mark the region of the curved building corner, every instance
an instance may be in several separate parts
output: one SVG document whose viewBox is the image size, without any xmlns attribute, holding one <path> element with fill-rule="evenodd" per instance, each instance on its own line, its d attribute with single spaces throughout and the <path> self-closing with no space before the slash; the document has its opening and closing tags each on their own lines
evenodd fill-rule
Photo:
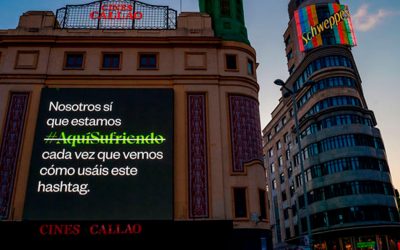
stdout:
<svg viewBox="0 0 400 250">
<path fill-rule="evenodd" d="M 400 227 L 398 210 L 383 141 L 373 112 L 369 110 L 363 94 L 361 80 L 350 47 L 356 45 L 355 36 L 350 32 L 351 20 L 346 6 L 340 5 L 339 1 L 293 0 L 289 4 L 290 23 L 284 35 L 290 75 L 284 86 L 296 92 L 301 150 L 299 153 L 294 119 L 293 104 L 290 97 L 282 97 L 272 114 L 272 120 L 263 130 L 263 140 L 265 159 L 265 164 L 268 169 L 268 187 L 271 206 L 271 224 L 275 249 L 284 249 L 307 245 L 306 241 L 310 238 L 307 229 L 307 215 L 310 219 L 311 249 L 398 249 Z M 302 157 L 306 184 L 302 180 L 300 157 Z M 329 26 L 329 19 L 337 17 L 336 25 Z M 306 185 L 308 204 L 304 199 L 303 185 Z M 348 27 L 348 38 L 339 32 Z"/>
</svg>

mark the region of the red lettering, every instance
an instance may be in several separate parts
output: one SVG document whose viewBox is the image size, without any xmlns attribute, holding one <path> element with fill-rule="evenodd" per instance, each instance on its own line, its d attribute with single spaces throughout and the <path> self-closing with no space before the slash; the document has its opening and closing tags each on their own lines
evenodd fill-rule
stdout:
<svg viewBox="0 0 400 250">
<path fill-rule="evenodd" d="M 130 233 L 128 234 L 140 234 L 142 231 L 142 225 L 140 224 L 136 224 L 132 225 L 128 225 L 127 227 L 127 231 Z"/>
<path fill-rule="evenodd" d="M 113 19 L 113 12 L 111 11 L 108 12 L 108 17 L 105 19 L 109 18 L 107 19 Z"/>
<path fill-rule="evenodd" d="M 97 233 L 98 231 L 99 224 L 98 226 L 98 224 L 94 224 L 90 226 L 89 231 L 91 235 L 95 235 L 99 233 Z"/>
<path fill-rule="evenodd" d="M 135 12 L 134 15 L 134 19 L 142 19 L 143 17 L 143 13 L 141 12 Z"/>
<path fill-rule="evenodd" d="M 142 19 L 143 17 L 143 13 L 141 12 L 133 12 L 135 13 L 129 12 L 121 12 L 123 11 L 132 10 L 132 5 L 128 5 L 123 8 L 124 9 L 118 10 L 119 9 L 110 10 L 110 9 L 115 7 L 110 7 L 108 10 L 99 12 L 98 11 L 94 11 L 89 14 L 89 18 L 92 19 L 132 19 L 130 20 L 137 19 Z"/>
<path fill-rule="evenodd" d="M 39 233 L 44 236 L 47 235 L 51 236 L 62 235 L 79 235 L 81 231 L 81 228 L 79 224 L 57 224 L 53 225 L 49 224 L 44 224 L 39 227 Z"/>
<path fill-rule="evenodd" d="M 66 225 L 66 226 L 64 230 L 64 234 L 67 235 L 79 235 L 80 233 L 80 225 Z"/>
<path fill-rule="evenodd" d="M 140 224 L 129 224 L 125 225 L 117 224 L 94 224 L 89 227 L 89 233 L 92 235 L 105 235 L 103 236 L 112 235 L 123 235 L 130 234 L 128 235 L 136 234 L 140 234 L 142 231 L 142 225 Z"/>
<path fill-rule="evenodd" d="M 39 227 L 39 231 L 41 235 L 45 235 L 48 234 L 48 225 L 46 224 L 44 224 Z"/>
<path fill-rule="evenodd" d="M 94 11 L 90 13 L 90 19 L 98 19 L 99 17 L 98 18 L 99 14 L 97 11 Z"/>
<path fill-rule="evenodd" d="M 63 234 L 63 230 L 64 226 L 62 225 L 53 225 L 51 232 L 50 230 L 50 235 L 61 235 Z"/>
</svg>

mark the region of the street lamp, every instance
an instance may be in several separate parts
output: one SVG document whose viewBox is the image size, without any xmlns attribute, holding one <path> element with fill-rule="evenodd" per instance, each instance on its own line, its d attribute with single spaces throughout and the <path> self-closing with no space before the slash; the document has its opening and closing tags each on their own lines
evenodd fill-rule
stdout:
<svg viewBox="0 0 400 250">
<path fill-rule="evenodd" d="M 308 207 L 308 198 L 306 186 L 304 166 L 302 155 L 302 150 L 298 117 L 298 113 L 296 99 L 296 91 L 292 90 L 285 86 L 285 82 L 280 79 L 276 79 L 273 84 L 280 86 L 287 91 L 284 95 L 284 97 L 288 97 L 289 94 L 292 100 L 293 110 L 293 114 L 295 122 L 296 138 L 297 139 L 298 151 L 300 166 L 302 183 L 303 185 L 304 206 L 306 214 L 307 233 L 309 246 L 312 248 L 312 243 L 311 245 L 312 240 L 311 229 L 310 215 Z M 309 79 L 302 87 L 303 88 L 311 85 L 315 83 Z M 302 89 L 300 88 L 298 91 Z"/>
</svg>

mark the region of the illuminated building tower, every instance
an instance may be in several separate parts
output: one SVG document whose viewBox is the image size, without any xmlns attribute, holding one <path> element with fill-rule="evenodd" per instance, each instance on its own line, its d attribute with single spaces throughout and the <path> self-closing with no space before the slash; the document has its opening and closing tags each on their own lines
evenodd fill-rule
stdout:
<svg viewBox="0 0 400 250">
<path fill-rule="evenodd" d="M 3 239 L 17 231 L 27 237 L 51 239 L 119 239 L 146 242 L 144 249 L 154 249 L 153 245 L 193 249 L 201 246 L 205 249 L 265 249 L 271 239 L 268 227 L 267 209 L 258 100 L 259 87 L 256 76 L 256 52 L 248 43 L 243 17 L 241 1 L 230 1 L 228 17 L 223 17 L 227 25 L 211 27 L 226 13 L 196 13 L 177 13 L 169 7 L 146 4 L 139 1 L 123 1 L 109 0 L 61 8 L 55 13 L 47 11 L 30 11 L 22 14 L 17 29 L 0 30 L 0 228 Z M 143 234 L 133 235 L 141 229 L 137 223 L 141 224 Z M 232 28 L 232 36 L 227 32 L 228 26 Z M 8 229 L 5 220 L 14 225 Z"/>
<path fill-rule="evenodd" d="M 308 237 L 307 216 L 310 220 L 311 240 L 314 247 L 320 249 L 395 249 L 400 230 L 396 203 L 384 146 L 374 113 L 369 109 L 363 94 L 360 76 L 350 48 L 356 44 L 348 9 L 337 1 L 291 0 L 289 4 L 289 13 L 290 21 L 284 36 L 290 76 L 282 89 L 283 96 L 272 114 L 272 120 L 263 130 L 265 165 L 268 170 L 268 190 L 271 209 L 271 224 L 275 249 L 297 245 L 305 245 Z M 298 116 L 301 149 L 299 153 L 294 115 Z M 295 94 L 298 112 L 294 112 L 293 105 L 290 93 Z M 306 184 L 302 182 L 301 159 L 302 158 Z M 306 185 L 307 204 L 305 204 L 303 185 Z"/>
</svg>

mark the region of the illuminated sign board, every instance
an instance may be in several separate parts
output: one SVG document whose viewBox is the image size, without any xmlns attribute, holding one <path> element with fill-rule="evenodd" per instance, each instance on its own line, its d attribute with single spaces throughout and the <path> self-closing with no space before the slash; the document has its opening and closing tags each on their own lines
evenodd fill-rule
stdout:
<svg viewBox="0 0 400 250">
<path fill-rule="evenodd" d="M 115 3 L 111 4 L 102 4 L 100 10 L 101 11 L 94 11 L 90 12 L 89 17 L 92 19 L 142 19 L 143 17 L 143 13 L 138 11 L 133 12 L 134 8 L 134 7 L 132 3 L 128 4 L 124 3 Z"/>
<path fill-rule="evenodd" d="M 54 89 L 44 88 L 42 93 L 28 183 L 24 213 L 24 218 L 28 220 L 171 220 L 173 216 L 173 90 L 169 89 Z"/>
<path fill-rule="evenodd" d="M 375 248 L 376 244 L 376 242 L 374 241 L 370 241 L 368 242 L 357 242 L 356 245 L 357 243 L 357 248 Z"/>
<path fill-rule="evenodd" d="M 294 14 L 296 23 L 296 27 L 299 45 L 301 51 L 304 51 L 324 45 L 331 44 L 337 44 L 353 46 L 357 46 L 357 41 L 354 32 L 350 13 L 347 6 L 334 3 L 333 4 L 321 5 L 312 5 L 296 10 Z M 317 15 L 322 12 L 317 10 L 318 8 L 326 7 L 329 13 L 329 17 L 321 17 Z"/>
<path fill-rule="evenodd" d="M 110 29 L 135 30 L 169 30 L 177 28 L 177 11 L 166 6 L 162 6 L 147 4 L 139 1 L 131 0 L 104 0 L 78 5 L 67 5 L 66 7 L 58 9 L 56 15 L 57 23 L 55 28 L 68 29 L 99 29 L 103 30 Z"/>
</svg>

